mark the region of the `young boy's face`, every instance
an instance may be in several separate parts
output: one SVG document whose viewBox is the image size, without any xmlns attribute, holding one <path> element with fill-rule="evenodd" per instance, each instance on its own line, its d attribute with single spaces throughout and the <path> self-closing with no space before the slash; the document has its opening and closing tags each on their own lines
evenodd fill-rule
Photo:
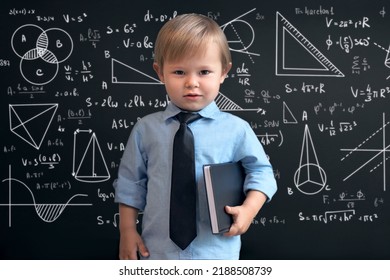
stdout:
<svg viewBox="0 0 390 280">
<path fill-rule="evenodd" d="M 182 58 L 176 61 L 165 61 L 162 69 L 156 64 L 153 65 L 160 79 L 165 85 L 166 89 L 171 101 L 181 109 L 189 111 L 199 111 L 211 103 L 216 97 L 219 91 L 220 85 L 224 80 L 231 67 L 231 65 L 226 69 L 222 69 L 222 65 L 220 57 L 220 47 L 215 43 L 209 42 L 205 52 L 201 52 L 192 56 Z"/>
</svg>

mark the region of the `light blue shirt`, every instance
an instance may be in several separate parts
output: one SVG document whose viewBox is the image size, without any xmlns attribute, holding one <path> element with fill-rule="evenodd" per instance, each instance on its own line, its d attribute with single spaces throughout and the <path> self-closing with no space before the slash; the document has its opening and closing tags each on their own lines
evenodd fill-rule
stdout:
<svg viewBox="0 0 390 280">
<path fill-rule="evenodd" d="M 268 160 L 261 144 L 247 122 L 236 116 L 219 110 L 214 102 L 199 112 L 202 118 L 188 125 L 194 134 L 195 150 L 195 158 L 197 185 L 197 236 L 185 250 L 181 250 L 169 239 L 169 216 L 171 173 L 172 149 L 174 136 L 179 127 L 179 122 L 174 118 L 181 110 L 170 102 L 165 111 L 157 112 L 143 117 L 133 128 L 121 161 L 118 174 L 118 179 L 114 182 L 115 194 L 115 201 L 134 207 L 143 212 L 142 225 L 142 237 L 150 253 L 149 259 L 238 259 L 241 246 L 240 236 L 228 237 L 212 234 L 206 197 L 203 173 L 203 164 L 241 161 L 247 173 L 243 191 L 256 190 L 263 192 L 270 201 L 277 188 L 272 167 Z"/>
</svg>

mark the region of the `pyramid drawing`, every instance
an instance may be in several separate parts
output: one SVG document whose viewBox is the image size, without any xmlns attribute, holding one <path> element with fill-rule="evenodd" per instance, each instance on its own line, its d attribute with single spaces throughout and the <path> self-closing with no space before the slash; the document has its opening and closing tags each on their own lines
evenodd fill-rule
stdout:
<svg viewBox="0 0 390 280">
<path fill-rule="evenodd" d="M 36 149 L 39 150 L 57 110 L 59 104 L 9 104 L 9 117 L 10 131 L 32 146 Z"/>
</svg>

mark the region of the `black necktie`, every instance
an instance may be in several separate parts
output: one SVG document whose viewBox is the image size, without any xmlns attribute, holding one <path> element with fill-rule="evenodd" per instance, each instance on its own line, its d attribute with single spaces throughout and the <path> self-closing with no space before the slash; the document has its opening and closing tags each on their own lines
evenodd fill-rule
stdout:
<svg viewBox="0 0 390 280">
<path fill-rule="evenodd" d="M 173 150 L 172 173 L 170 212 L 170 238 L 175 243 L 183 250 L 189 245 L 196 236 L 196 188 L 195 171 L 194 148 L 194 143 L 193 134 L 186 124 L 188 124 L 202 117 L 198 114 L 194 114 L 181 112 L 176 116 L 180 123 L 180 127 L 176 133 L 174 139 Z"/>
</svg>

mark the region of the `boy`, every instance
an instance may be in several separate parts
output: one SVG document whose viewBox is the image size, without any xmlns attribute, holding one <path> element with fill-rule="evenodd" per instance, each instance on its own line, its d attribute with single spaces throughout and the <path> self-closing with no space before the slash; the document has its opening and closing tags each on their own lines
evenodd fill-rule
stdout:
<svg viewBox="0 0 390 280">
<path fill-rule="evenodd" d="M 155 46 L 155 61 L 153 66 L 159 78 L 164 84 L 171 101 L 164 111 L 151 114 L 140 120 L 133 128 L 121 161 L 117 179 L 114 185 L 116 193 L 115 201 L 119 203 L 120 221 L 120 259 L 137 259 L 137 251 L 142 259 L 238 259 L 241 245 L 240 235 L 246 232 L 253 219 L 266 201 L 271 199 L 277 189 L 272 168 L 259 141 L 248 123 L 232 114 L 221 112 L 214 101 L 224 80 L 232 65 L 229 48 L 224 33 L 214 21 L 205 16 L 193 14 L 185 14 L 172 19 L 163 26 L 158 35 Z M 169 222 L 173 140 L 179 125 L 176 115 L 181 111 L 196 112 L 202 117 L 188 125 L 194 136 L 195 148 L 196 202 L 196 237 L 186 248 L 180 249 L 169 237 Z M 246 172 L 244 191 L 247 197 L 241 206 L 232 207 L 226 206 L 226 212 L 233 216 L 233 223 L 229 231 L 222 235 L 213 235 L 211 230 L 202 169 L 204 164 L 230 162 L 241 161 Z M 143 211 L 143 220 L 142 237 L 137 233 L 136 226 L 138 211 Z"/>
</svg>

